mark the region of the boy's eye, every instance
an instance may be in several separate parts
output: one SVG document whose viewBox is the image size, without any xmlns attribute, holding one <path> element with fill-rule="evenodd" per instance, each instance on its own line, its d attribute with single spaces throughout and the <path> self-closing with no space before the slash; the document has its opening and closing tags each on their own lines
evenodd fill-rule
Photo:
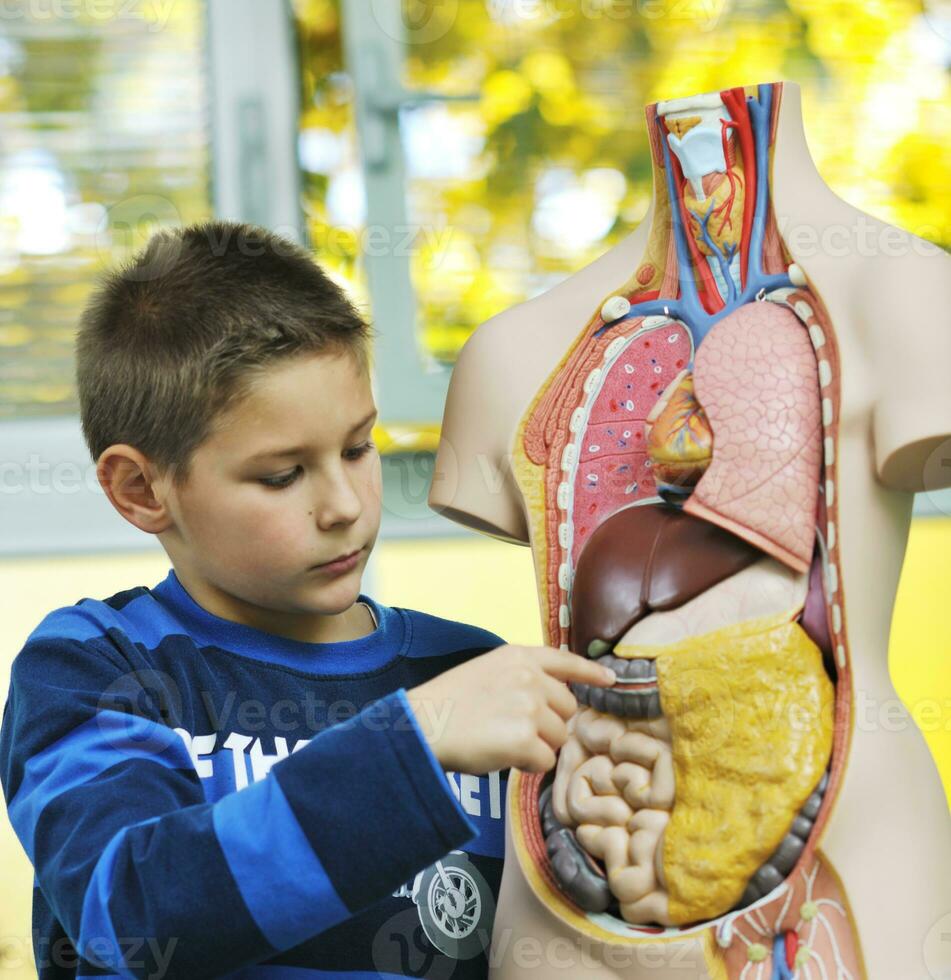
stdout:
<svg viewBox="0 0 951 980">
<path fill-rule="evenodd" d="M 353 459 L 358 459 L 367 454 L 375 445 L 372 439 L 347 451 L 348 458 Z"/>
<path fill-rule="evenodd" d="M 296 466 L 293 471 L 287 474 L 275 477 L 259 478 L 259 482 L 266 486 L 276 488 L 285 488 L 293 483 L 301 469 L 301 466 Z"/>
<path fill-rule="evenodd" d="M 259 478 L 259 482 L 266 486 L 278 489 L 285 488 L 291 485 L 302 471 L 302 467 L 298 465 L 289 473 L 273 477 Z M 376 445 L 370 440 L 365 443 L 347 450 L 345 454 L 349 460 L 356 460 L 366 455 Z"/>
</svg>

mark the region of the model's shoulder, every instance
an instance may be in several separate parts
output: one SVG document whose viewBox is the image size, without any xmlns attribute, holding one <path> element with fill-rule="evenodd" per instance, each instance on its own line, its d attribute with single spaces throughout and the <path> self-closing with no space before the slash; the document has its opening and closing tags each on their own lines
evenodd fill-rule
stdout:
<svg viewBox="0 0 951 980">
<path fill-rule="evenodd" d="M 892 224 L 850 203 L 828 187 L 820 200 L 811 202 L 810 221 L 785 228 L 787 241 L 796 256 L 802 251 L 805 259 L 800 263 L 808 270 L 820 258 L 836 278 L 851 277 L 859 295 L 873 297 L 876 304 L 880 295 L 907 296 L 908 290 L 907 275 L 912 277 L 913 285 L 927 289 L 946 285 L 951 264 L 951 255 L 937 244 L 896 224 Z M 937 225 L 929 229 L 937 236 Z"/>
<path fill-rule="evenodd" d="M 505 640 L 490 630 L 471 624 L 442 617 L 415 609 L 402 609 L 411 622 L 413 634 L 412 643 L 413 651 L 419 655 L 460 652 L 465 650 L 480 649 L 489 650 L 505 644 Z"/>
<path fill-rule="evenodd" d="M 932 309 L 938 306 L 938 299 L 946 300 L 951 290 L 951 255 L 940 246 L 902 228 L 874 219 L 875 234 L 873 238 L 875 245 L 871 260 L 861 264 L 862 296 L 874 307 L 884 299 L 904 309 L 911 309 L 916 301 Z M 946 323 L 947 314 L 936 311 L 939 318 L 943 315 Z"/>
</svg>

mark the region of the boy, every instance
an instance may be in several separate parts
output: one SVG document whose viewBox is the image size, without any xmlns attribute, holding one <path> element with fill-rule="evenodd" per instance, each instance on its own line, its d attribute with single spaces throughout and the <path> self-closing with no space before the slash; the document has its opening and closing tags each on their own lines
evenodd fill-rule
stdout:
<svg viewBox="0 0 951 980">
<path fill-rule="evenodd" d="M 122 517 L 159 539 L 173 565 L 163 582 L 56 609 L 44 618 L 15 659 L 0 735 L 0 776 L 11 822 L 35 868 L 34 947 L 40 977 L 222 977 L 425 975 L 483 977 L 501 862 L 504 769 L 550 770 L 577 702 L 563 681 L 612 682 L 597 665 L 564 651 L 510 647 L 490 631 L 379 603 L 360 592 L 360 577 L 380 528 L 381 470 L 370 433 L 376 416 L 368 374 L 370 329 L 304 250 L 257 227 L 214 222 L 156 236 L 126 268 L 107 277 L 84 311 L 77 340 L 77 373 L 83 431 L 105 494 Z"/>
</svg>

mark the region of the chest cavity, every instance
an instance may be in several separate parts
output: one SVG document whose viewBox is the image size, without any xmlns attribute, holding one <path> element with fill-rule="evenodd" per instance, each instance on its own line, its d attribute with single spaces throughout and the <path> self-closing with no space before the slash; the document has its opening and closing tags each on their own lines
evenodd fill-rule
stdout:
<svg viewBox="0 0 951 980">
<path fill-rule="evenodd" d="M 602 368 L 592 371 L 584 385 L 584 399 L 571 420 L 577 437 L 565 447 L 571 487 L 571 566 L 576 567 L 581 550 L 603 520 L 624 507 L 657 499 L 658 485 L 665 486 L 671 459 L 690 477 L 681 488 L 684 510 L 730 531 L 798 571 L 807 570 L 812 556 L 821 461 L 821 413 L 818 371 L 813 347 L 805 326 L 790 309 L 767 301 L 744 305 L 716 323 L 695 352 L 691 335 L 683 324 L 670 321 L 617 338 L 606 351 Z M 675 391 L 668 412 L 658 399 Z"/>
</svg>

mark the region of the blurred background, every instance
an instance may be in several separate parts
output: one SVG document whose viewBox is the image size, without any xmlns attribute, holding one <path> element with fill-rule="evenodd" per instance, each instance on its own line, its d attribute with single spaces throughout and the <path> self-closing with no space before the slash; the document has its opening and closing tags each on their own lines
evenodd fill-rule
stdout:
<svg viewBox="0 0 951 980">
<path fill-rule="evenodd" d="M 5 693 L 10 660 L 49 609 L 163 579 L 169 564 L 158 543 L 119 518 L 101 493 L 79 432 L 72 349 L 77 317 L 99 270 L 140 249 L 153 231 L 216 215 L 263 224 L 305 244 L 377 325 L 376 386 L 385 474 L 384 524 L 363 590 L 381 600 L 483 625 L 513 642 L 538 643 L 541 637 L 530 551 L 467 532 L 428 510 L 426 496 L 449 374 L 459 347 L 482 320 L 549 287 L 602 254 L 637 225 L 649 205 L 651 167 L 642 107 L 657 100 L 732 86 L 787 79 L 800 84 L 808 143 L 824 180 L 850 204 L 945 248 L 951 247 L 951 3 L 916 0 L 22 0 L 0 8 L 0 677 Z M 890 665 L 897 692 L 928 739 L 947 787 L 951 787 L 951 628 L 945 616 L 951 579 L 951 495 L 919 494 L 891 632 Z M 30 867 L 4 819 L 0 834 L 0 964 L 10 976 L 33 976 L 29 935 Z"/>
</svg>

